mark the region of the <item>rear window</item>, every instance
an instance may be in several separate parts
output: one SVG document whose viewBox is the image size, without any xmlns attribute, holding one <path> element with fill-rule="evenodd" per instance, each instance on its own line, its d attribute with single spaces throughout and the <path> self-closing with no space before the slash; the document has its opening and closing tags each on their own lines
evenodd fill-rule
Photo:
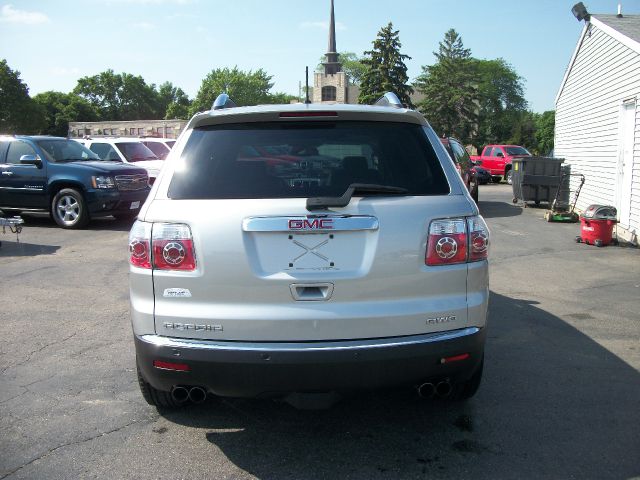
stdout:
<svg viewBox="0 0 640 480">
<path fill-rule="evenodd" d="M 400 187 L 407 189 L 409 195 L 441 195 L 449 193 L 449 186 L 439 161 L 422 127 L 416 124 L 372 122 L 313 122 L 241 123 L 239 124 L 208 126 L 194 129 L 185 146 L 169 187 L 169 197 L 175 199 L 276 198 L 299 198 L 342 195 L 351 183 L 365 183 Z"/>
</svg>

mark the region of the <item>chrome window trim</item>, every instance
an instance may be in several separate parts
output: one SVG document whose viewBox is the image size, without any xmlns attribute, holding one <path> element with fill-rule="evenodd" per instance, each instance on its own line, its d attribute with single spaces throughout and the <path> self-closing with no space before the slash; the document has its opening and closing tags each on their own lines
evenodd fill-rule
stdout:
<svg viewBox="0 0 640 480">
<path fill-rule="evenodd" d="M 330 215 L 308 215 L 306 216 L 284 216 L 262 217 L 248 217 L 243 220 L 242 227 L 243 231 L 248 232 L 297 232 L 302 233 L 344 231 L 377 230 L 380 226 L 377 218 L 370 216 Z M 316 220 L 320 221 L 326 219 L 331 220 L 331 228 L 290 228 L 290 221 L 305 221 L 312 222 Z"/>
<path fill-rule="evenodd" d="M 462 338 L 476 334 L 481 330 L 477 327 L 468 327 L 463 329 L 400 337 L 364 340 L 308 342 L 246 342 L 203 340 L 173 338 L 156 335 L 142 335 L 138 337 L 143 341 L 160 347 L 179 348 L 187 348 L 217 351 L 296 352 L 326 352 L 396 347 L 425 344 Z"/>
</svg>

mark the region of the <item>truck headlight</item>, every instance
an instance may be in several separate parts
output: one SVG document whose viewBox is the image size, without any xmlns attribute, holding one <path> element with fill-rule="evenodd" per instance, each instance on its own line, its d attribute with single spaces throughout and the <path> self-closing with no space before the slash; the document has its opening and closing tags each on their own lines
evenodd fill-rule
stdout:
<svg viewBox="0 0 640 480">
<path fill-rule="evenodd" d="M 107 176 L 92 176 L 92 187 L 100 189 L 111 189 L 115 188 L 115 183 L 113 177 Z"/>
</svg>

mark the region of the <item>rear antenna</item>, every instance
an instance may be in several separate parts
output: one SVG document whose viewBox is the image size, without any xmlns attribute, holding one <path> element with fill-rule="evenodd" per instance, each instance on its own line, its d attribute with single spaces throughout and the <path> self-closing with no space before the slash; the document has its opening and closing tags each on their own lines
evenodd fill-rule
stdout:
<svg viewBox="0 0 640 480">
<path fill-rule="evenodd" d="M 306 68 L 306 88 L 305 86 L 306 93 L 306 97 L 305 104 L 311 104 L 311 101 L 309 97 L 309 69 L 307 65 Z"/>
</svg>

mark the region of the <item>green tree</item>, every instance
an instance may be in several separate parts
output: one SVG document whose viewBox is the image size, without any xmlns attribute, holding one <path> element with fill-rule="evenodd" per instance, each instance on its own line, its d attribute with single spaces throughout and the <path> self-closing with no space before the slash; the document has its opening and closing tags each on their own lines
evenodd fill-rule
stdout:
<svg viewBox="0 0 640 480">
<path fill-rule="evenodd" d="M 298 97 L 293 95 L 288 94 L 283 92 L 274 92 L 276 93 L 269 94 L 265 103 L 270 104 L 289 104 L 292 100 L 298 101 Z"/>
<path fill-rule="evenodd" d="M 394 92 L 403 104 L 413 107 L 410 97 L 413 90 L 408 84 L 407 68 L 404 61 L 412 58 L 400 52 L 401 44 L 398 30 L 394 31 L 391 21 L 387 26 L 382 28 L 373 42 L 373 50 L 363 52 L 365 56 L 360 62 L 367 68 L 361 78 L 359 98 L 358 102 L 362 104 L 372 104 L 379 98 L 387 92 Z"/>
<path fill-rule="evenodd" d="M 505 60 L 500 58 L 495 60 L 481 60 L 473 59 L 472 63 L 478 89 L 478 112 L 477 127 L 473 140 L 474 146 L 479 147 L 487 144 L 504 142 L 509 138 L 518 138 L 527 137 L 526 130 L 530 128 L 533 117 L 526 115 L 527 103 L 524 96 L 523 80 Z M 517 133 L 514 129 L 520 129 Z"/>
<path fill-rule="evenodd" d="M 339 60 L 342 64 L 342 69 L 347 75 L 350 84 L 356 85 L 360 85 L 363 77 L 367 69 L 366 65 L 363 62 L 363 57 L 359 57 L 355 52 L 341 52 L 339 55 Z M 322 63 L 327 59 L 323 56 L 320 60 L 316 68 L 317 73 L 324 71 L 324 67 Z"/>
<path fill-rule="evenodd" d="M 222 93 L 227 93 L 237 106 L 246 106 L 270 103 L 270 95 L 269 91 L 273 86 L 272 77 L 261 69 L 246 72 L 234 67 L 233 69 L 223 68 L 212 70 L 203 80 L 200 88 L 190 108 L 191 114 L 201 111 L 210 110 L 217 96 Z"/>
<path fill-rule="evenodd" d="M 158 104 L 156 110 L 156 116 L 166 119 L 173 119 L 177 118 L 184 119 L 188 118 L 188 111 L 191 103 L 188 97 L 182 89 L 173 85 L 171 82 L 164 82 L 158 87 L 157 100 Z"/>
<path fill-rule="evenodd" d="M 117 74 L 110 69 L 97 75 L 80 78 L 73 92 L 83 97 L 96 107 L 102 120 L 122 120 L 161 119 L 165 113 L 158 114 L 158 98 L 154 85 L 148 85 L 142 77 L 126 73 Z"/>
<path fill-rule="evenodd" d="M 416 80 L 415 85 L 417 90 L 426 96 L 424 100 L 418 104 L 418 108 L 423 112 L 437 133 L 444 136 L 455 136 L 466 144 L 470 141 L 476 128 L 477 120 L 477 109 L 478 89 L 473 67 L 470 50 L 463 47 L 462 39 L 454 29 L 450 29 L 445 34 L 444 40 L 440 42 L 438 52 L 434 52 L 437 62 L 431 66 L 422 66 L 422 73 Z"/>
<path fill-rule="evenodd" d="M 12 70 L 4 59 L 0 61 L 0 133 L 16 133 L 29 134 L 39 132 L 45 125 L 45 115 L 42 107 L 31 99 L 29 95 L 29 90 L 27 86 L 20 78 L 20 72 Z"/>
<path fill-rule="evenodd" d="M 515 116 L 513 125 L 511 127 L 510 137 L 507 137 L 507 140 L 501 140 L 511 144 L 520 145 L 535 153 L 539 153 L 537 148 L 536 131 L 537 120 L 540 115 L 529 111 L 524 111 Z"/>
<path fill-rule="evenodd" d="M 68 133 L 68 123 L 74 121 L 94 121 L 98 119 L 98 113 L 94 106 L 83 98 L 75 94 L 52 91 L 48 91 L 36 95 L 33 100 L 42 107 L 45 113 L 46 125 L 40 132 L 45 134 L 59 136 L 66 136 Z"/>
<path fill-rule="evenodd" d="M 536 120 L 536 130 L 535 135 L 537 143 L 537 153 L 544 155 L 548 154 L 554 147 L 555 117 L 555 111 L 546 111 L 539 115 Z"/>
</svg>

